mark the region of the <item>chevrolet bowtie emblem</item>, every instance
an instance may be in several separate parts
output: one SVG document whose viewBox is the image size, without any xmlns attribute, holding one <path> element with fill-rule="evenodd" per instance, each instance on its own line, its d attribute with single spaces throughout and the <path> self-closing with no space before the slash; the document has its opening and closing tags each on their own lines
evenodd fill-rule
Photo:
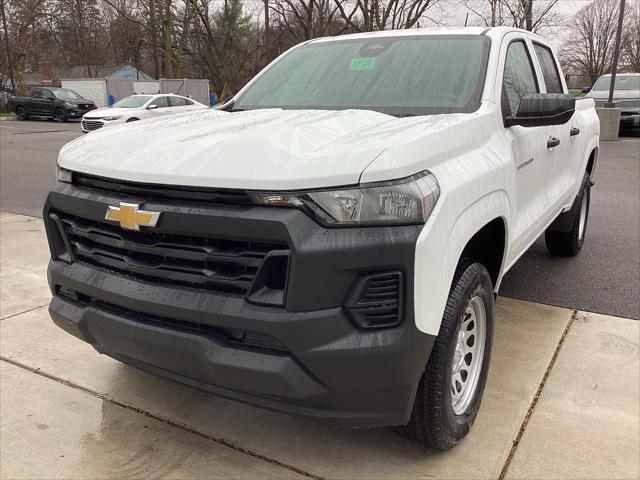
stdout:
<svg viewBox="0 0 640 480">
<path fill-rule="evenodd" d="M 133 230 L 140 230 L 140 226 L 155 227 L 158 221 L 161 212 L 155 212 L 139 210 L 139 205 L 121 202 L 119 207 L 111 206 L 110 205 L 104 218 L 107 220 L 118 222 L 122 228 Z"/>
</svg>

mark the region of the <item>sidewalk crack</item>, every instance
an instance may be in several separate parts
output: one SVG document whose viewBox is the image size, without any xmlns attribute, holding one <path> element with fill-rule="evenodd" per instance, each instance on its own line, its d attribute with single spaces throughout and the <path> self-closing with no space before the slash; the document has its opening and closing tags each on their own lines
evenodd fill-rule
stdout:
<svg viewBox="0 0 640 480">
<path fill-rule="evenodd" d="M 5 317 L 0 318 L 0 321 L 2 321 L 16 317 L 33 311 L 37 310 L 41 308 L 46 307 L 49 305 L 49 301 L 45 304 L 41 305 L 28 309 L 27 310 L 12 314 Z"/>
<path fill-rule="evenodd" d="M 513 442 L 506 460 L 501 470 L 498 480 L 504 480 L 518 447 L 524 432 L 537 404 L 545 385 L 558 357 L 560 351 L 565 341 L 567 335 L 578 314 L 578 310 L 574 309 L 570 318 L 559 340 L 553 355 L 547 367 L 535 393 L 528 409 L 523 419 L 517 434 Z"/>
<path fill-rule="evenodd" d="M 110 397 L 106 394 L 99 393 L 88 388 L 77 384 L 69 380 L 64 379 L 43 371 L 38 368 L 34 368 L 4 356 L 0 354 L 0 360 L 27 371 L 69 387 L 86 393 L 99 399 L 148 417 L 202 438 L 212 442 L 245 454 L 314 480 L 324 480 L 323 478 L 294 466 L 284 463 L 280 461 L 239 445 L 233 442 L 220 437 L 216 437 L 187 426 L 157 415 L 143 409 L 121 402 Z"/>
</svg>

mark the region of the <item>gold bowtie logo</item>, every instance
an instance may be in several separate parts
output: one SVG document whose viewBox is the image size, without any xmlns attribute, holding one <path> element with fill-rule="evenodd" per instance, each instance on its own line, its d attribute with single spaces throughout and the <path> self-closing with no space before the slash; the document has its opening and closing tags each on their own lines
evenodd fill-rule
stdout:
<svg viewBox="0 0 640 480">
<path fill-rule="evenodd" d="M 110 205 L 104 218 L 107 220 L 118 222 L 122 228 L 133 230 L 140 230 L 140 226 L 155 227 L 158 221 L 161 212 L 154 212 L 139 210 L 139 205 L 121 202 L 119 207 L 111 206 Z"/>
</svg>

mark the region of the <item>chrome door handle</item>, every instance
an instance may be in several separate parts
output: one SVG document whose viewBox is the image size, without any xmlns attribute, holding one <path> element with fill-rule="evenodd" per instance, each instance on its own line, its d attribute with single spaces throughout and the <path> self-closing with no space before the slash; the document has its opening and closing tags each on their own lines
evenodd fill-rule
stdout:
<svg viewBox="0 0 640 480">
<path fill-rule="evenodd" d="M 571 127 L 570 132 L 570 136 L 575 136 L 579 134 L 580 133 L 580 129 L 576 127 Z"/>
<path fill-rule="evenodd" d="M 547 141 L 547 148 L 552 148 L 558 146 L 560 143 L 560 139 L 559 139 L 555 137 L 549 137 Z"/>
</svg>

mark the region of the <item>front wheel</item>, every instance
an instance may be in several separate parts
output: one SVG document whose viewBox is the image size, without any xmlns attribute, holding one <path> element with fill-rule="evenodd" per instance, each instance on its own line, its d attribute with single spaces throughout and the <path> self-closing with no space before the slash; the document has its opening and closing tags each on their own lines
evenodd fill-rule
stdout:
<svg viewBox="0 0 640 480">
<path fill-rule="evenodd" d="M 16 113 L 17 119 L 23 121 L 28 120 L 29 116 L 25 108 L 21 106 L 18 106 L 15 111 Z"/>
<path fill-rule="evenodd" d="M 477 416 L 487 377 L 493 336 L 494 299 L 491 279 L 485 267 L 476 261 L 459 270 L 450 292 L 439 332 L 425 370 L 420 380 L 409 423 L 401 429 L 406 436 L 436 449 L 445 450 L 455 446 L 467 435 Z"/>
<path fill-rule="evenodd" d="M 67 115 L 65 110 L 61 108 L 59 108 L 55 110 L 55 119 L 60 122 L 67 122 Z"/>
</svg>

